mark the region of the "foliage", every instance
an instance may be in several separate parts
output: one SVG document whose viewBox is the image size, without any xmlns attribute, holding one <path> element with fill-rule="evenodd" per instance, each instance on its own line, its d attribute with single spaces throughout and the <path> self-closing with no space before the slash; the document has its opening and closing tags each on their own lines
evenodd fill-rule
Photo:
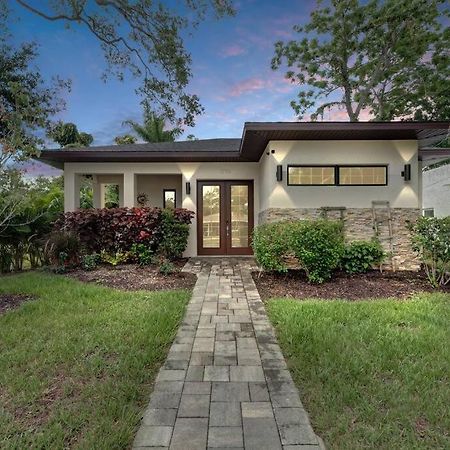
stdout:
<svg viewBox="0 0 450 450">
<path fill-rule="evenodd" d="M 29 272 L 12 277 L 3 277 L 0 282 L 0 293 L 22 293 L 35 299 L 25 303 L 18 309 L 0 316 L 0 369 L 1 377 L 0 402 L 2 410 L 0 417 L 0 446 L 5 449 L 61 449 L 68 446 L 89 449 L 131 449 L 144 404 L 150 395 L 154 380 L 181 323 L 190 295 L 188 291 L 140 291 L 128 292 L 40 272 Z M 6 413 L 5 408 L 9 411 L 28 411 L 31 420 L 24 420 L 23 415 Z"/>
<path fill-rule="evenodd" d="M 430 282 L 434 287 L 443 286 L 450 282 L 450 217 L 438 218 L 421 217 L 414 223 L 409 225 L 412 235 L 413 248 L 420 256 Z"/>
<path fill-rule="evenodd" d="M 272 61 L 272 69 L 278 69 L 287 64 L 286 78 L 300 85 L 299 99 L 291 101 L 291 105 L 300 118 L 312 108 L 316 108 L 310 119 L 315 120 L 334 107 L 343 108 L 351 121 L 357 121 L 363 111 L 367 111 L 378 121 L 388 121 L 397 118 L 411 118 L 415 120 L 450 119 L 450 72 L 450 34 L 445 24 L 449 14 L 448 3 L 444 0 L 372 0 L 365 2 L 354 0 L 344 0 L 325 5 L 320 4 L 311 14 L 310 21 L 304 26 L 295 26 L 294 30 L 302 35 L 301 39 L 284 42 L 280 41 L 275 44 L 275 55 Z"/>
<path fill-rule="evenodd" d="M 157 252 L 163 255 L 169 260 L 181 257 L 186 248 L 189 235 L 189 223 L 181 222 L 177 216 L 175 210 L 172 208 L 168 208 L 161 211 L 161 240 L 157 249 Z"/>
<path fill-rule="evenodd" d="M 91 254 L 83 255 L 81 258 L 81 266 L 83 269 L 88 271 L 93 270 L 98 266 L 98 264 L 101 260 L 101 256 L 97 253 L 93 253 Z"/>
<path fill-rule="evenodd" d="M 131 252 L 133 256 L 137 261 L 139 265 L 143 266 L 152 264 L 154 260 L 154 253 L 147 245 L 140 243 L 138 244 L 133 244 L 131 248 Z"/>
<path fill-rule="evenodd" d="M 159 272 L 164 275 L 167 276 L 171 274 L 175 271 L 175 267 L 171 261 L 166 259 L 165 259 L 159 263 Z"/>
<path fill-rule="evenodd" d="M 428 449 L 448 447 L 448 400 L 450 396 L 450 385 L 447 381 L 450 370 L 450 353 L 447 346 L 450 341 L 450 294 L 419 294 L 406 301 L 388 299 L 351 302 L 344 300 L 325 301 L 321 299 L 300 301 L 285 299 L 267 301 L 266 306 L 271 321 L 275 327 L 281 348 L 289 363 L 294 382 L 300 387 L 305 408 L 310 415 L 315 431 L 324 439 L 326 448 L 343 450 L 352 449 Z"/>
<path fill-rule="evenodd" d="M 280 222 L 265 224 L 256 227 L 253 236 L 253 248 L 257 262 L 263 269 L 283 272 L 287 271 L 286 259 L 290 256 L 294 257 L 300 266 L 306 271 L 309 281 L 320 283 L 330 278 L 333 270 L 337 268 L 340 262 L 344 247 L 343 240 L 342 223 L 338 221 L 318 220 L 306 220 L 287 222 Z"/>
<path fill-rule="evenodd" d="M 40 177 L 32 181 L 26 181 L 20 172 L 15 170 L 0 171 L 0 252 L 4 258 L 3 270 L 21 270 L 26 259 L 28 259 L 30 266 L 34 268 L 46 262 L 43 251 L 44 237 L 52 230 L 52 223 L 63 210 L 63 182 L 62 177 L 51 179 Z M 6 260 L 10 260 L 9 269 L 6 268 Z"/>
<path fill-rule="evenodd" d="M 59 120 L 56 124 L 52 125 L 47 134 L 48 136 L 62 147 L 88 147 L 93 141 L 93 135 L 83 132 L 79 132 L 77 126 L 73 123 L 65 123 Z"/>
<path fill-rule="evenodd" d="M 69 27 L 83 27 L 93 34 L 99 41 L 108 65 L 103 77 L 114 76 L 122 81 L 127 73 L 141 80 L 141 85 L 136 91 L 144 96 L 144 101 L 159 107 L 161 113 L 171 121 L 175 121 L 177 114 L 181 115 L 180 119 L 188 126 L 193 125 L 195 116 L 203 111 L 197 95 L 188 93 L 187 88 L 192 76 L 190 54 L 186 51 L 182 37 L 188 35 L 199 22 L 214 16 L 218 18 L 234 14 L 230 0 L 186 0 L 175 8 L 162 0 L 156 1 L 140 0 L 102 1 L 88 2 L 84 0 L 55 0 L 43 6 L 23 0 L 17 1 L 25 10 L 51 22 L 62 21 Z"/>
<path fill-rule="evenodd" d="M 265 270 L 280 272 L 287 272 L 287 267 L 285 257 L 290 250 L 289 239 L 288 240 L 290 226 L 290 222 L 279 222 L 275 223 L 267 223 L 259 225 L 254 229 L 253 233 L 252 244 L 253 250 L 257 264 Z"/>
<path fill-rule="evenodd" d="M 54 266 L 60 268 L 63 270 L 67 267 L 73 267 L 79 264 L 81 247 L 80 240 L 75 233 L 68 231 L 55 231 L 49 236 L 45 244 L 45 252 L 47 260 Z"/>
<path fill-rule="evenodd" d="M 331 278 L 333 271 L 339 266 L 344 249 L 343 229 L 342 222 L 338 221 L 321 220 L 306 220 L 297 222 L 293 225 L 290 239 L 290 243 L 293 252 L 300 265 L 306 272 L 309 281 L 316 283 L 321 283 Z"/>
<path fill-rule="evenodd" d="M 49 127 L 51 117 L 64 108 L 65 104 L 60 97 L 61 91 L 70 89 L 70 83 L 57 78 L 50 84 L 46 84 L 37 67 L 32 67 L 37 55 L 37 45 L 33 43 L 25 43 L 15 49 L 6 42 L 6 33 L 0 33 L 0 170 L 4 169 L 9 160 L 23 160 L 38 153 L 38 148 L 44 143 L 37 132 L 45 130 Z"/>
<path fill-rule="evenodd" d="M 105 251 L 106 253 L 129 252 L 134 244 L 143 244 L 152 251 L 156 252 L 164 238 L 163 233 L 163 211 L 159 208 L 150 208 L 124 208 L 79 210 L 65 213 L 55 224 L 56 230 L 65 230 L 73 232 L 79 237 L 85 252 L 90 253 Z M 183 209 L 173 209 L 174 219 L 174 224 L 190 224 L 193 212 Z"/>
<path fill-rule="evenodd" d="M 165 130 L 166 120 L 164 116 L 156 114 L 145 108 L 143 124 L 140 124 L 134 121 L 130 120 L 125 121 L 124 124 L 131 126 L 134 131 L 140 138 L 146 142 L 154 143 L 161 142 L 173 142 L 183 131 L 179 128 L 174 128 L 169 130 Z"/>
<path fill-rule="evenodd" d="M 126 134 L 121 136 L 117 136 L 114 138 L 114 142 L 118 145 L 126 145 L 135 144 L 137 140 L 136 137 L 129 134 Z"/>
<path fill-rule="evenodd" d="M 101 261 L 109 264 L 115 267 L 116 266 L 120 264 L 126 263 L 130 258 L 130 254 L 129 252 L 117 251 L 113 253 L 110 253 L 105 250 L 102 250 L 100 254 Z"/>
<path fill-rule="evenodd" d="M 342 266 L 346 272 L 351 274 L 358 273 L 362 273 L 366 272 L 375 266 L 381 264 L 385 257 L 385 253 L 381 244 L 377 239 L 373 239 L 370 241 L 356 241 L 346 244 L 342 260 Z"/>
</svg>

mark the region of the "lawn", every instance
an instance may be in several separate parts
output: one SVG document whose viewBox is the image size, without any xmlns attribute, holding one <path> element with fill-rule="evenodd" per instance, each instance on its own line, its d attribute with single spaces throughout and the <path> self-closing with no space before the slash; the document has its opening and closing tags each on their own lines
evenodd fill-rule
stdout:
<svg viewBox="0 0 450 450">
<path fill-rule="evenodd" d="M 450 448 L 450 294 L 423 294 L 406 301 L 390 300 L 364 301 L 359 302 L 314 300 L 302 301 L 274 299 L 267 303 L 268 313 L 277 330 L 279 341 L 316 431 L 324 440 L 328 449 L 439 449 Z"/>
<path fill-rule="evenodd" d="M 0 448 L 80 448 L 113 449 L 127 448 L 131 443 L 144 406 L 148 400 L 152 382 L 175 334 L 190 295 L 188 291 L 124 292 L 90 284 L 84 284 L 66 277 L 35 272 L 12 276 L 0 277 L 0 293 L 17 293 L 34 295 L 35 299 L 22 304 L 19 308 L 0 316 Z"/>
</svg>

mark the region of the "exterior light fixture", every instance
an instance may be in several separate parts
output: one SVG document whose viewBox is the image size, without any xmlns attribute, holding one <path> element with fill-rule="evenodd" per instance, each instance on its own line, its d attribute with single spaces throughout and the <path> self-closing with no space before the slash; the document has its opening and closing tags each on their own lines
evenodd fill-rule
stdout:
<svg viewBox="0 0 450 450">
<path fill-rule="evenodd" d="M 186 182 L 186 194 L 189 195 L 191 194 L 191 186 L 190 182 Z"/>
<path fill-rule="evenodd" d="M 276 180 L 279 182 L 283 181 L 282 180 L 282 169 L 283 169 L 282 165 L 277 165 L 276 174 Z"/>
<path fill-rule="evenodd" d="M 411 181 L 411 164 L 406 164 L 404 165 L 404 169 L 401 173 L 402 177 L 403 177 L 405 182 Z"/>
</svg>

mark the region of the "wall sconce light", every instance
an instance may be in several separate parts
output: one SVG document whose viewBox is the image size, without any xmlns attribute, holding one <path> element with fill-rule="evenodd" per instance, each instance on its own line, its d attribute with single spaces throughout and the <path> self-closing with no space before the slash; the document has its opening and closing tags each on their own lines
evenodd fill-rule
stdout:
<svg viewBox="0 0 450 450">
<path fill-rule="evenodd" d="M 282 169 L 283 169 L 282 165 L 277 165 L 276 174 L 276 179 L 278 182 L 282 181 Z"/>
<path fill-rule="evenodd" d="M 190 182 L 186 182 L 186 194 L 189 195 L 191 194 L 191 186 Z"/>
<path fill-rule="evenodd" d="M 402 177 L 403 177 L 405 182 L 410 181 L 411 181 L 411 164 L 406 164 L 404 165 L 404 169 L 401 173 Z"/>
</svg>

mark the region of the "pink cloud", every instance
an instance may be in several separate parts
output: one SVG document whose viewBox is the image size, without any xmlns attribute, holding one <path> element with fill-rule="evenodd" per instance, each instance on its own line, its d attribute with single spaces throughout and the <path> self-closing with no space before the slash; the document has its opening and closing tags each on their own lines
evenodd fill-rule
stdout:
<svg viewBox="0 0 450 450">
<path fill-rule="evenodd" d="M 268 86 L 266 81 L 262 79 L 257 77 L 252 77 L 254 78 L 249 78 L 241 81 L 233 85 L 229 91 L 229 95 L 234 97 L 253 92 L 266 88 Z"/>
<path fill-rule="evenodd" d="M 241 55 L 246 53 L 246 49 L 238 44 L 231 44 L 223 49 L 222 52 L 222 56 L 225 57 L 233 57 Z"/>
</svg>

